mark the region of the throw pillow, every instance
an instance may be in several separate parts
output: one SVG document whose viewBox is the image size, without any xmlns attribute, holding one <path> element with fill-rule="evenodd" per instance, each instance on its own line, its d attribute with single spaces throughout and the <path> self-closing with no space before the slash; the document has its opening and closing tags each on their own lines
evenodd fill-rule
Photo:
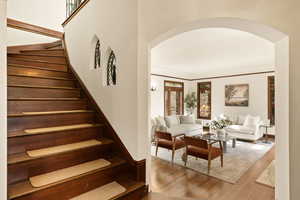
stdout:
<svg viewBox="0 0 300 200">
<path fill-rule="evenodd" d="M 169 126 L 169 128 L 174 125 L 179 125 L 180 123 L 180 122 L 177 116 L 175 115 L 171 116 L 169 116 L 165 117 L 165 121 L 168 128 Z"/>
<path fill-rule="evenodd" d="M 195 119 L 193 115 L 187 115 L 185 116 L 180 116 L 180 123 L 183 124 L 195 124 Z"/>
<path fill-rule="evenodd" d="M 245 121 L 246 117 L 247 116 L 241 115 L 239 115 L 238 118 L 237 122 L 238 120 L 238 125 L 243 125 Z"/>
<path fill-rule="evenodd" d="M 244 127 L 253 128 L 251 129 L 255 128 L 258 123 L 260 119 L 260 117 L 256 117 L 249 115 L 248 115 L 245 120 L 243 125 Z"/>
<path fill-rule="evenodd" d="M 167 126 L 164 118 L 165 117 L 159 116 L 155 118 L 157 119 L 156 120 L 157 126 L 162 126 L 166 127 Z"/>
</svg>

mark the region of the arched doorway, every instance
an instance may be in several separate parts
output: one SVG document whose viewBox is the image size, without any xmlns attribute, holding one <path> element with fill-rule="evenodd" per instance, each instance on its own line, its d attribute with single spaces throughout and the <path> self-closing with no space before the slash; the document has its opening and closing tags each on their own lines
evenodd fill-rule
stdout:
<svg viewBox="0 0 300 200">
<path fill-rule="evenodd" d="M 280 109 L 276 109 L 276 129 L 276 153 L 276 199 L 289 199 L 289 135 L 286 133 L 289 133 L 289 37 L 285 34 L 271 27 L 244 19 L 228 18 L 214 18 L 212 19 L 208 19 L 196 21 L 173 29 L 159 36 L 150 43 L 148 47 L 148 72 L 150 72 L 151 63 L 151 49 L 162 42 L 177 35 L 194 30 L 204 28 L 229 28 L 251 33 L 267 40 L 273 43 L 275 47 L 275 56 L 276 90 L 275 100 L 276 104 L 275 107 L 280 107 Z M 148 75 L 148 83 L 149 87 L 148 91 L 150 91 L 150 73 Z M 150 100 L 150 92 L 148 94 L 148 102 L 152 101 Z M 148 107 L 148 113 L 150 113 L 149 106 Z M 148 161 L 151 162 L 150 155 Z M 149 169 L 147 173 L 150 173 Z M 148 118 L 150 118 L 149 114 Z"/>
</svg>

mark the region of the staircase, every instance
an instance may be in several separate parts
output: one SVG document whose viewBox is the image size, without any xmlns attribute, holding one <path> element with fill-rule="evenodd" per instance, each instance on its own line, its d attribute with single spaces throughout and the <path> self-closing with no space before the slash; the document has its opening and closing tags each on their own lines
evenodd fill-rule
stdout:
<svg viewBox="0 0 300 200">
<path fill-rule="evenodd" d="M 69 64 L 67 54 L 61 41 L 49 44 L 44 48 L 21 50 L 17 53 L 8 53 L 8 193 L 8 200 L 75 200 L 142 199 L 147 190 L 145 183 L 145 161 L 138 162 L 134 161 L 95 102 Z"/>
</svg>

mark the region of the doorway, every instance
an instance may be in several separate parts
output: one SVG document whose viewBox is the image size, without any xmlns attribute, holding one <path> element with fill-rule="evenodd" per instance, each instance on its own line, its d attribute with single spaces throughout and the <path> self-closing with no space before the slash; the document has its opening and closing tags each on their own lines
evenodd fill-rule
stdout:
<svg viewBox="0 0 300 200">
<path fill-rule="evenodd" d="M 164 100 L 165 110 L 165 116 L 176 115 L 183 115 L 184 111 L 184 105 L 183 101 L 184 95 L 184 83 L 182 82 L 169 81 L 165 81 L 164 84 L 164 95 L 165 99 Z"/>
<path fill-rule="evenodd" d="M 274 44 L 275 50 L 275 71 L 276 75 L 275 79 L 276 83 L 275 106 L 280 105 L 281 109 L 276 109 L 276 120 L 275 118 L 277 136 L 276 137 L 276 161 L 276 184 L 275 195 L 277 199 L 289 199 L 289 131 L 289 37 L 285 34 L 268 26 L 256 23 L 248 20 L 231 18 L 214 18 L 210 19 L 203 19 L 177 27 L 165 33 L 158 36 L 149 44 L 148 53 L 149 66 L 148 67 L 148 80 L 150 80 L 151 54 L 151 49 L 153 48 L 162 42 L 182 33 L 203 28 L 227 28 L 245 31 L 270 41 Z M 148 102 L 150 102 L 150 95 L 148 92 Z M 151 158 L 149 152 L 149 162 L 151 165 Z M 150 114 L 150 109 L 148 106 L 148 111 Z"/>
</svg>

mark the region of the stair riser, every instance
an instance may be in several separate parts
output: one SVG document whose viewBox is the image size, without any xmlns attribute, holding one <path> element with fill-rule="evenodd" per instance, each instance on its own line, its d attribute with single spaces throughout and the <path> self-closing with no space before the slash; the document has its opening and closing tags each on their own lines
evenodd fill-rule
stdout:
<svg viewBox="0 0 300 200">
<path fill-rule="evenodd" d="M 25 112 L 42 112 L 53 111 L 72 110 L 85 110 L 87 107 L 87 102 L 85 101 L 8 101 L 8 112 L 9 114 L 13 114 Z"/>
<path fill-rule="evenodd" d="M 72 130 L 57 132 L 48 133 L 46 134 L 34 135 L 19 137 L 8 138 L 8 153 L 9 155 L 18 153 L 22 153 L 31 150 L 46 148 L 54 146 L 62 145 L 79 142 L 86 140 L 92 140 L 90 139 L 100 138 L 102 135 L 103 128 L 101 127 L 96 127 L 94 128 L 88 128 Z"/>
<path fill-rule="evenodd" d="M 80 97 L 80 91 L 78 90 L 57 89 L 34 88 L 13 87 L 12 87 L 8 87 L 8 98 L 76 98 Z"/>
<path fill-rule="evenodd" d="M 44 50 L 42 51 L 24 51 L 20 52 L 23 54 L 38 55 L 44 55 L 48 56 L 46 55 L 57 56 L 64 56 L 64 50 L 47 50 L 49 51 Z"/>
<path fill-rule="evenodd" d="M 66 64 L 66 59 L 63 57 L 58 57 L 40 56 L 32 55 L 28 55 L 24 54 L 26 55 L 18 54 L 20 55 L 15 54 L 13 55 L 9 55 L 10 58 L 25 59 L 36 60 L 40 61 L 44 61 L 52 63 L 62 64 Z"/>
<path fill-rule="evenodd" d="M 54 186 L 50 188 L 39 191 L 28 195 L 17 198 L 14 200 L 36 200 L 40 199 L 45 200 L 58 200 L 58 196 L 60 200 L 68 200 L 83 193 L 87 192 L 114 181 L 114 178 L 126 170 L 127 168 L 125 164 L 121 165 L 111 168 L 89 175 L 67 182 Z"/>
<path fill-rule="evenodd" d="M 24 77 L 12 76 L 8 76 L 8 85 L 12 85 L 10 84 L 17 85 L 32 85 L 56 87 L 74 87 L 76 86 L 75 81 L 64 80 L 48 79 L 40 78 Z"/>
<path fill-rule="evenodd" d="M 86 123 L 94 123 L 95 116 L 94 113 L 71 113 L 67 114 L 45 115 L 37 116 L 33 116 L 13 117 L 9 117 L 8 120 L 8 131 L 16 131 L 28 129 L 41 128 L 57 126 L 61 126 L 68 125 Z"/>
<path fill-rule="evenodd" d="M 141 188 L 130 193 L 118 199 L 123 200 L 139 200 L 143 199 L 148 192 L 148 187 L 144 186 L 145 187 L 141 187 Z"/>
<path fill-rule="evenodd" d="M 63 72 L 49 71 L 37 69 L 26 68 L 13 66 L 9 66 L 8 69 L 8 75 L 27 75 L 38 76 L 51 77 L 68 78 L 73 78 L 71 74 L 69 73 Z"/>
<path fill-rule="evenodd" d="M 38 175 L 69 167 L 94 160 L 102 158 L 106 158 L 109 156 L 107 152 L 109 152 L 111 147 L 110 145 L 100 145 L 102 146 L 97 146 L 65 153 L 60 154 L 39 159 L 28 161 L 27 162 L 10 165 L 8 167 L 8 184 L 12 184 L 20 181 L 24 181 L 29 178 Z"/>
<path fill-rule="evenodd" d="M 21 65 L 30 66 L 42 67 L 46 69 L 50 69 L 63 71 L 66 72 L 68 70 L 66 65 L 53 64 L 49 63 L 45 63 L 30 61 L 11 59 L 13 58 L 9 58 L 7 60 L 9 65 L 10 64 L 17 64 Z"/>
</svg>

